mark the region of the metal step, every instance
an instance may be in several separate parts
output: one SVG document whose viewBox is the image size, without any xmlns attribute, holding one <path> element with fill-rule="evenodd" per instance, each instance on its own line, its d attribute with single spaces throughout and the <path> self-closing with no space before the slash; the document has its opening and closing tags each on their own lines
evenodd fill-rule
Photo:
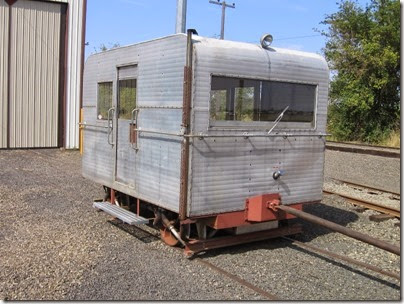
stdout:
<svg viewBox="0 0 404 304">
<path fill-rule="evenodd" d="M 108 202 L 94 202 L 93 205 L 94 208 L 99 209 L 117 218 L 130 225 L 137 225 L 146 224 L 150 221 L 147 219 L 137 215 L 114 204 L 112 204 Z"/>
</svg>

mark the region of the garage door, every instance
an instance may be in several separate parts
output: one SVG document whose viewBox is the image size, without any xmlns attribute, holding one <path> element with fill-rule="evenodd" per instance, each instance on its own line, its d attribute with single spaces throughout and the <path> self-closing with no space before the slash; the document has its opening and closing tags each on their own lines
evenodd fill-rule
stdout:
<svg viewBox="0 0 404 304">
<path fill-rule="evenodd" d="M 0 0 L 0 148 L 7 147 L 7 98 L 8 76 L 8 46 L 9 10 L 8 6 L 4 0 Z"/>
<path fill-rule="evenodd" d="M 61 108 L 60 83 L 61 53 L 61 43 L 62 5 L 58 3 L 24 0 L 18 0 L 11 6 L 4 4 L 4 0 L 0 0 L 2 9 L 1 22 L 8 23 L 8 29 L 2 29 L 0 35 L 4 37 L 9 47 L 1 53 L 7 60 L 8 70 L 4 71 L 5 77 L 2 84 L 7 83 L 7 97 L 2 96 L 2 110 L 6 109 L 1 117 L 2 132 L 1 143 L 2 147 L 11 148 L 57 147 L 60 124 L 59 112 Z"/>
</svg>

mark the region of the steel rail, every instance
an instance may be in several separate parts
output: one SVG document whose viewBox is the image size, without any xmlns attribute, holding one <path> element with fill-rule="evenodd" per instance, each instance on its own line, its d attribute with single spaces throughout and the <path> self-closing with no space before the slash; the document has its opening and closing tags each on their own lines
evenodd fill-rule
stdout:
<svg viewBox="0 0 404 304">
<path fill-rule="evenodd" d="M 346 256 L 345 256 L 323 249 L 310 245 L 301 242 L 291 238 L 287 237 L 281 237 L 284 239 L 293 242 L 292 244 L 302 248 L 311 250 L 331 257 L 337 259 L 356 265 L 373 271 L 383 275 L 385 275 L 395 279 L 400 280 L 400 274 L 393 272 L 387 271 L 381 268 L 374 266 L 370 264 L 359 261 Z"/>
<path fill-rule="evenodd" d="M 281 299 L 272 294 L 237 276 L 199 257 L 194 257 L 192 260 L 202 264 L 231 279 L 261 295 L 269 300 L 279 300 Z M 146 230 L 136 226 L 136 229 L 140 230 L 151 237 L 162 241 L 160 237 Z M 121 226 L 113 221 L 109 221 L 109 223 L 118 228 L 124 231 L 129 234 L 132 234 Z M 183 253 L 183 249 L 179 247 L 171 247 L 177 251 Z"/>
<path fill-rule="evenodd" d="M 400 218 L 400 210 L 390 207 L 385 206 L 372 202 L 357 198 L 346 195 L 341 193 L 325 190 L 322 191 L 325 193 L 331 195 L 337 195 L 344 198 L 350 202 L 350 203 L 373 210 L 386 214 L 399 218 Z"/>
<path fill-rule="evenodd" d="M 264 290 L 233 274 L 232 274 L 225 270 L 205 260 L 198 257 L 193 260 L 199 261 L 198 262 L 205 265 L 221 274 L 222 274 L 228 277 L 233 280 L 263 296 L 269 300 L 281 300 L 281 299 L 272 294 L 271 294 Z"/>
<path fill-rule="evenodd" d="M 357 143 L 344 142 L 340 142 L 329 140 L 326 141 L 333 144 L 339 144 L 355 146 L 359 146 L 367 148 L 373 148 L 386 149 L 399 150 L 401 149 L 397 147 L 381 146 L 373 145 Z"/>
<path fill-rule="evenodd" d="M 395 195 L 400 196 L 400 193 L 377 188 L 366 185 L 364 185 L 347 181 L 346 180 L 334 179 L 335 180 L 346 184 L 349 185 L 355 186 L 371 190 L 382 192 Z"/>
<path fill-rule="evenodd" d="M 342 145 L 328 143 L 327 145 L 326 143 L 326 149 L 329 150 L 351 153 L 363 154 L 383 157 L 394 158 L 401 158 L 401 154 L 399 149 L 393 149 L 387 150 L 386 148 L 382 149 L 374 147 L 356 145 L 352 145 L 343 143 L 340 144 Z"/>
</svg>

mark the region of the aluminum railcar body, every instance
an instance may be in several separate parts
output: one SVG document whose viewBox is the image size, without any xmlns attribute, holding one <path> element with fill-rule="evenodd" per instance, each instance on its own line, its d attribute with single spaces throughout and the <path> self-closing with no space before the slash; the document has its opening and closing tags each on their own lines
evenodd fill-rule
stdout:
<svg viewBox="0 0 404 304">
<path fill-rule="evenodd" d="M 111 50 L 90 56 L 85 65 L 84 80 L 84 117 L 82 125 L 84 138 L 83 173 L 85 177 L 103 185 L 107 191 L 106 199 L 142 216 L 152 212 L 155 223 L 173 239 L 181 238 L 182 243 L 192 249 L 191 243 L 204 242 L 202 247 L 207 248 L 206 242 L 218 231 L 225 231 L 237 236 L 278 227 L 278 221 L 292 217 L 273 211 L 269 205 L 279 203 L 300 208 L 305 203 L 321 201 L 322 195 L 329 71 L 325 61 L 320 55 L 274 48 L 264 48 L 258 45 L 199 37 L 189 33 L 176 35 Z M 171 234 L 174 230 L 167 230 L 169 225 L 178 232 L 179 237 Z"/>
</svg>

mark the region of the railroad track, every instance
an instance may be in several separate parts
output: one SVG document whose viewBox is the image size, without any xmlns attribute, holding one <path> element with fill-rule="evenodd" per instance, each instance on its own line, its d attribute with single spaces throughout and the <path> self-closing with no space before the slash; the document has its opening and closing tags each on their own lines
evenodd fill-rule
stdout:
<svg viewBox="0 0 404 304">
<path fill-rule="evenodd" d="M 327 143 L 336 144 L 340 144 L 354 146 L 370 148 L 381 149 L 385 149 L 398 150 L 396 151 L 400 150 L 400 148 L 394 147 L 384 146 L 380 146 L 368 144 L 358 143 L 344 142 L 340 142 L 327 140 Z"/>
<path fill-rule="evenodd" d="M 400 148 L 386 147 L 382 147 L 378 146 L 350 143 L 327 141 L 326 146 L 326 150 L 333 150 L 337 151 L 354 153 L 365 154 L 393 158 L 401 158 Z"/>
<path fill-rule="evenodd" d="M 212 269 L 221 274 L 222 274 L 248 288 L 259 294 L 269 300 L 281 300 L 280 298 L 275 295 L 271 294 L 260 288 L 233 274 L 232 274 L 225 270 L 209 262 L 208 261 L 198 257 L 197 256 L 194 260 Z"/>
<path fill-rule="evenodd" d="M 284 239 L 290 241 L 294 245 L 307 250 L 325 255 L 330 257 L 334 259 L 340 260 L 365 268 L 383 275 L 385 275 L 395 279 L 400 280 L 400 274 L 393 272 L 387 271 L 381 268 L 350 258 L 346 256 L 340 255 L 333 252 L 304 243 L 288 237 L 281 237 Z"/>
<path fill-rule="evenodd" d="M 355 265 L 392 278 L 400 281 L 400 275 L 397 273 L 385 270 L 376 266 L 366 263 L 344 256 L 335 253 L 321 248 L 316 247 L 306 243 L 301 242 L 289 237 L 279 237 L 289 243 L 289 248 L 299 247 L 307 251 L 322 255 L 337 261 L 338 260 L 346 262 L 351 265 Z M 228 278 L 251 290 L 260 295 L 265 299 L 279 301 L 283 299 L 243 279 L 237 275 L 230 272 L 198 256 L 195 256 L 189 260 L 199 263 Z M 137 230 L 141 230 L 145 234 L 156 240 L 160 240 L 159 236 L 140 227 L 136 227 Z M 126 224 L 120 224 L 114 220 L 108 222 L 130 234 L 132 234 L 125 229 Z M 183 254 L 183 249 L 178 247 L 171 247 L 182 254 Z"/>
<path fill-rule="evenodd" d="M 400 219 L 400 210 L 373 202 L 357 198 L 358 197 L 353 197 L 342 193 L 330 191 L 328 190 L 324 190 L 322 191 L 326 194 L 333 195 L 337 195 L 344 198 L 349 202 L 355 205 L 380 212 Z"/>
<path fill-rule="evenodd" d="M 237 282 L 243 286 L 248 288 L 259 294 L 263 297 L 268 300 L 281 300 L 280 298 L 243 279 L 236 275 L 231 273 L 224 269 L 215 265 L 208 261 L 197 256 L 190 259 L 207 267 L 227 277 L 232 280 Z M 119 222 L 121 221 L 117 219 L 108 221 L 108 222 L 118 228 L 132 235 L 133 234 L 126 229 L 126 224 Z M 139 230 L 146 235 L 156 240 L 161 240 L 159 236 L 147 230 L 140 227 L 135 227 L 135 229 Z M 183 255 L 183 248 L 177 247 L 170 247 L 177 250 Z"/>
<path fill-rule="evenodd" d="M 343 180 L 338 179 L 334 179 L 335 181 L 340 182 L 346 184 L 350 186 L 363 188 L 363 189 L 367 190 L 376 191 L 384 193 L 392 194 L 393 195 L 400 196 L 400 193 L 386 190 L 373 187 L 367 185 L 363 185 L 358 183 L 355 183 Z"/>
</svg>

